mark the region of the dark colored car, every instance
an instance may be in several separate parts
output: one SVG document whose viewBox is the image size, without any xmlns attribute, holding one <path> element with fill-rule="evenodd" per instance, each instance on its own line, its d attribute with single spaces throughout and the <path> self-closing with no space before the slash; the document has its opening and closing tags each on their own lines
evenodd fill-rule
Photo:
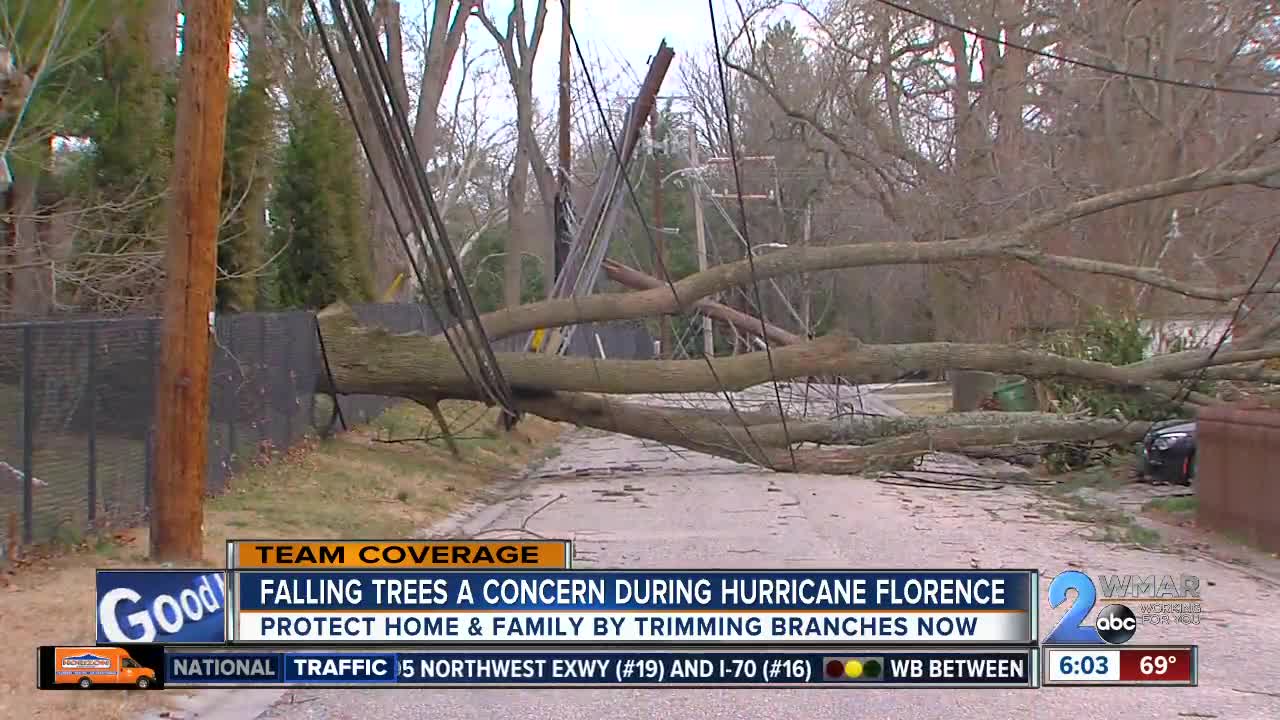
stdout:
<svg viewBox="0 0 1280 720">
<path fill-rule="evenodd" d="M 1172 420 L 1154 424 L 1142 440 L 1139 461 L 1139 473 L 1156 481 L 1176 484 L 1189 485 L 1195 474 L 1196 458 L 1196 423 L 1191 420 Z"/>
</svg>

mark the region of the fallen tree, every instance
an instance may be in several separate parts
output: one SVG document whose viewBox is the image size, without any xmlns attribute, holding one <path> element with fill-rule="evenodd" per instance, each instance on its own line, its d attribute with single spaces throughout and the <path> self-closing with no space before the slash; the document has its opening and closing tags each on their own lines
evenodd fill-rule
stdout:
<svg viewBox="0 0 1280 720">
<path fill-rule="evenodd" d="M 1205 377 L 1275 379 L 1259 362 L 1280 356 L 1280 318 L 1271 318 L 1251 334 L 1216 348 L 1189 350 L 1122 366 L 1072 358 L 1012 345 L 938 342 L 880 345 L 834 334 L 812 340 L 783 336 L 767 325 L 763 331 L 785 347 L 730 357 L 693 360 L 605 360 L 524 353 L 496 353 L 499 368 L 513 390 L 518 409 L 550 419 L 650 439 L 786 472 L 848 473 L 902 465 L 931 450 L 996 447 L 1021 443 L 1102 440 L 1127 443 L 1145 432 L 1146 424 L 1119 419 L 1032 413 L 964 413 L 929 419 L 848 417 L 813 420 L 735 409 L 669 407 L 623 400 L 617 396 L 688 393 L 732 393 L 769 382 L 835 375 L 859 383 L 902 377 L 919 371 L 980 370 L 1038 378 L 1057 378 L 1131 389 L 1159 396 L 1173 409 L 1215 403 L 1216 399 L 1190 390 L 1190 380 Z M 502 310 L 480 317 L 491 340 L 537 329 L 675 314 L 697 308 L 731 323 L 745 322 L 740 313 L 707 301 L 709 295 L 758 280 L 794 273 L 883 265 L 954 263 L 995 258 L 1011 259 L 1041 267 L 1117 277 L 1197 298 L 1239 302 L 1254 287 L 1201 287 L 1156 269 L 1043 253 L 1036 241 L 1045 230 L 1118 207 L 1163 197 L 1264 181 L 1280 173 L 1280 163 L 1253 165 L 1280 136 L 1261 137 L 1218 165 L 1172 179 L 1110 192 L 1038 214 L 1014 228 L 966 238 L 928 242 L 885 242 L 785 249 L 753 260 L 726 263 L 668 284 L 616 265 L 611 273 L 628 277 L 628 284 L 646 289 L 540 302 Z M 321 312 L 320 320 L 333 381 L 322 380 L 322 391 L 405 397 L 429 404 L 444 398 L 483 400 L 443 336 L 397 335 L 361 325 L 342 307 Z"/>
</svg>

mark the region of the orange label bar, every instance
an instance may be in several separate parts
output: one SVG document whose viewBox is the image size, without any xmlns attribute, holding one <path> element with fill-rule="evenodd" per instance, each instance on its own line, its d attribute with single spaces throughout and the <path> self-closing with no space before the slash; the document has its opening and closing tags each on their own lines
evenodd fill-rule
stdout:
<svg viewBox="0 0 1280 720">
<path fill-rule="evenodd" d="M 437 568 L 460 569 L 529 568 L 568 569 L 571 556 L 570 542 L 561 540 L 511 541 L 424 540 L 317 541 L 236 540 L 228 542 L 228 569 L 263 568 L 347 568 Z"/>
</svg>

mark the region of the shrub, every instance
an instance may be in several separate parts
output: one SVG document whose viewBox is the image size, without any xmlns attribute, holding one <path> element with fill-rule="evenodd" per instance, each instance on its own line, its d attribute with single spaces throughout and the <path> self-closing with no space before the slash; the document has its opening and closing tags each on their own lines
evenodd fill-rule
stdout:
<svg viewBox="0 0 1280 720">
<path fill-rule="evenodd" d="M 1078 328 L 1049 335 L 1041 343 L 1043 349 L 1062 356 L 1118 365 L 1124 365 L 1142 361 L 1147 357 L 1152 341 L 1136 317 L 1097 312 Z M 1097 416 L 1150 421 L 1165 419 L 1175 412 L 1172 403 L 1134 389 L 1121 389 L 1095 384 L 1050 379 L 1045 385 L 1053 395 L 1059 412 L 1086 412 Z M 1190 383 L 1190 391 L 1209 392 L 1212 388 L 1208 382 Z M 1187 349 L 1185 342 L 1175 341 L 1172 351 Z"/>
</svg>

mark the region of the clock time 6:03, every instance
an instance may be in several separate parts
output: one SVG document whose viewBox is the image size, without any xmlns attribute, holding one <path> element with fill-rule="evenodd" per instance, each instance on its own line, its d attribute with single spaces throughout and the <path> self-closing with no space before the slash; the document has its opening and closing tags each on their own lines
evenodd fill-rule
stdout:
<svg viewBox="0 0 1280 720">
<path fill-rule="evenodd" d="M 1118 651 L 1098 649 L 1051 649 L 1048 655 L 1046 664 L 1050 681 L 1075 681 L 1114 682 L 1120 678 L 1120 655 Z"/>
<path fill-rule="evenodd" d="M 1064 655 L 1059 661 L 1059 670 L 1064 675 L 1084 675 L 1088 676 L 1099 675 L 1106 675 L 1110 668 L 1110 659 L 1107 654 L 1087 655 L 1078 656 L 1070 655 Z"/>
</svg>

